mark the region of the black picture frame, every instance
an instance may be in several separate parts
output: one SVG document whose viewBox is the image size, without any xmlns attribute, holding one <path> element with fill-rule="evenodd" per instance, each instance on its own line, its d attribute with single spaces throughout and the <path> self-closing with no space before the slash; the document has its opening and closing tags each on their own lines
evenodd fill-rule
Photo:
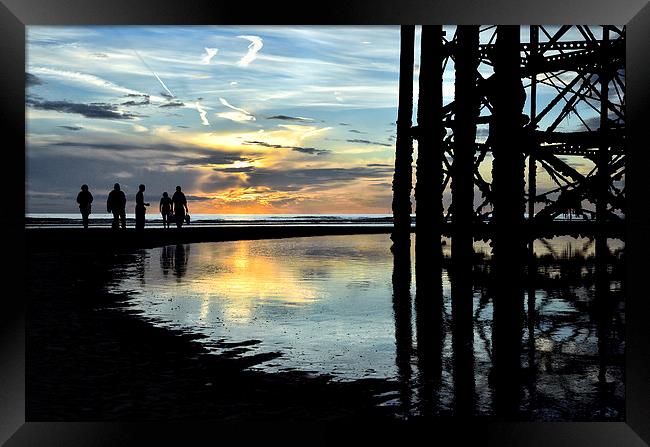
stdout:
<svg viewBox="0 0 650 447">
<path fill-rule="evenodd" d="M 363 439 L 414 429 L 407 434 L 428 434 L 430 441 L 448 435 L 478 439 L 484 444 L 504 445 L 641 446 L 650 444 L 650 307 L 644 282 L 648 265 L 644 254 L 650 245 L 650 207 L 646 206 L 648 188 L 643 170 L 647 168 L 646 122 L 650 108 L 650 62 L 644 59 L 650 52 L 650 5 L 647 0 L 549 0 L 539 1 L 495 0 L 491 1 L 461 0 L 428 1 L 424 0 L 329 0 L 325 2 L 271 1 L 255 3 L 225 0 L 183 2 L 171 0 L 0 0 L 0 113 L 2 124 L 4 173 L 17 176 L 7 183 L 11 191 L 5 194 L 1 221 L 2 233 L 10 244 L 5 260 L 10 261 L 3 271 L 8 282 L 18 284 L 17 291 L 2 294 L 0 315 L 0 441 L 9 446 L 34 445 L 124 445 L 146 440 L 147 444 L 174 443 L 193 446 L 196 436 L 218 442 L 225 430 L 249 440 L 253 437 L 280 437 L 286 441 L 307 427 L 273 427 L 278 431 L 246 430 L 225 425 L 215 432 L 215 422 L 171 423 L 106 422 L 88 423 L 25 422 L 25 293 L 25 271 L 24 196 L 13 191 L 18 183 L 24 185 L 25 75 L 25 25 L 135 24 L 279 24 L 352 24 L 606 24 L 627 25 L 627 59 L 626 78 L 628 120 L 626 182 L 629 213 L 626 217 L 626 282 L 626 422 L 544 423 L 488 423 L 477 425 L 469 421 L 438 421 L 415 428 L 399 424 L 377 427 L 355 427 L 354 434 Z M 323 431 L 317 437 L 319 442 L 326 438 L 340 439 L 337 431 Z"/>
</svg>

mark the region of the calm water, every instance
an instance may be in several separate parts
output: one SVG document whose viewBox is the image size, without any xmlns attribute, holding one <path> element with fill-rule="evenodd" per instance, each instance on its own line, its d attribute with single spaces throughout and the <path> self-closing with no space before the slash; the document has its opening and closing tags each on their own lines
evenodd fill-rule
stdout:
<svg viewBox="0 0 650 447">
<path fill-rule="evenodd" d="M 362 225 L 367 226 L 392 224 L 392 214 L 339 214 L 333 215 L 315 214 L 191 214 L 191 226 L 222 226 L 245 225 Z M 27 213 L 26 218 L 26 227 L 31 228 L 53 227 L 62 228 L 78 228 L 82 226 L 80 213 Z M 89 222 L 89 227 L 111 227 L 112 214 L 99 212 L 90 215 Z M 147 228 L 163 228 L 162 216 L 151 208 L 145 216 L 145 224 Z M 127 212 L 127 227 L 133 228 L 135 224 L 135 215 Z"/>
<path fill-rule="evenodd" d="M 184 329 L 209 336 L 202 341 L 215 352 L 243 356 L 271 352 L 282 354 L 277 358 L 252 368 L 272 372 L 292 370 L 331 375 L 333 380 L 382 379 L 395 382 L 397 390 L 382 397 L 383 403 L 403 415 L 429 413 L 454 413 L 462 394 L 470 392 L 471 414 L 488 415 L 494 414 L 494 391 L 490 376 L 492 365 L 492 295 L 484 277 L 491 247 L 476 242 L 477 261 L 472 277 L 461 280 L 473 282 L 473 338 L 461 348 L 454 342 L 451 275 L 443 263 L 439 314 L 433 307 L 418 305 L 413 241 L 412 245 L 410 293 L 400 298 L 393 280 L 394 262 L 388 235 L 358 235 L 177 245 L 138 251 L 138 261 L 127 267 L 126 278 L 114 287 L 118 290 L 134 292 L 132 302 L 153 324 Z M 591 419 L 616 420 L 623 418 L 624 390 L 622 362 L 624 346 L 624 310 L 621 283 L 616 265 L 623 250 L 621 241 L 608 240 L 613 255 L 609 264 L 605 296 L 597 298 L 593 243 L 586 239 L 559 238 L 535 241 L 535 251 L 539 259 L 536 288 L 529 287 L 523 299 L 520 366 L 526 374 L 517 395 L 519 410 L 529 418 L 545 420 Z M 604 317 L 597 303 L 606 301 L 609 309 Z M 449 256 L 449 242 L 442 249 Z M 432 343 L 428 339 L 440 328 Z"/>
</svg>

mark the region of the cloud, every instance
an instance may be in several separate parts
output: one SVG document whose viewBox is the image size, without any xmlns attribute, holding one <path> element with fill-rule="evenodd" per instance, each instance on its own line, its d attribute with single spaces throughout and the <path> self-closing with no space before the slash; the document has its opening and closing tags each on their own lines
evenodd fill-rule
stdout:
<svg viewBox="0 0 650 447">
<path fill-rule="evenodd" d="M 83 127 L 78 126 L 74 126 L 60 125 L 62 126 L 58 126 L 58 127 L 73 131 L 78 131 L 83 129 Z"/>
<path fill-rule="evenodd" d="M 350 129 L 349 132 L 354 133 L 360 134 L 364 134 L 367 132 L 363 132 L 355 129 Z"/>
<path fill-rule="evenodd" d="M 220 97 L 219 99 L 221 103 L 227 107 L 237 111 L 241 112 L 245 114 L 249 114 L 250 113 L 245 110 L 240 108 L 238 108 L 232 105 L 225 99 Z"/>
<path fill-rule="evenodd" d="M 159 106 L 161 108 L 184 107 L 185 105 L 183 102 L 179 101 L 172 101 L 167 103 L 166 103 Z"/>
<path fill-rule="evenodd" d="M 215 114 L 216 116 L 236 122 L 255 121 L 255 116 L 249 115 L 239 112 L 220 112 Z"/>
<path fill-rule="evenodd" d="M 210 124 L 207 118 L 207 111 L 201 106 L 199 102 L 196 102 L 195 105 L 197 111 L 199 112 L 201 121 L 203 125 L 209 126 Z"/>
<path fill-rule="evenodd" d="M 246 55 L 240 59 L 237 63 L 238 66 L 246 67 L 257 57 L 257 53 L 260 51 L 263 46 L 263 41 L 260 37 L 256 36 L 244 35 L 237 36 L 237 37 L 248 40 L 251 42 L 248 47 L 248 51 Z"/>
<path fill-rule="evenodd" d="M 26 84 L 28 87 L 38 85 L 42 85 L 43 81 L 38 77 L 30 73 L 26 73 Z"/>
<path fill-rule="evenodd" d="M 209 201 L 213 199 L 210 197 L 206 197 L 193 195 L 185 194 L 185 196 L 188 201 L 196 202 Z"/>
<path fill-rule="evenodd" d="M 360 139 L 348 139 L 347 142 L 353 143 L 357 143 L 373 145 L 379 145 L 388 147 L 392 147 L 392 145 L 390 144 L 383 143 L 366 140 Z"/>
<path fill-rule="evenodd" d="M 218 50 L 217 48 L 210 48 L 204 47 L 206 53 L 201 59 L 201 63 L 203 64 L 208 65 L 213 57 L 217 54 Z"/>
<path fill-rule="evenodd" d="M 232 105 L 225 99 L 220 97 L 219 99 L 222 104 L 227 107 L 231 109 L 235 110 L 235 112 L 222 112 L 215 114 L 222 118 L 237 122 L 252 121 L 256 120 L 254 116 L 244 109 L 238 108 Z"/>
<path fill-rule="evenodd" d="M 151 103 L 150 98 L 148 95 L 128 95 L 131 97 L 141 97 L 142 99 L 143 100 L 137 101 L 131 100 L 121 103 L 121 105 L 130 106 L 135 106 L 148 105 Z"/>
<path fill-rule="evenodd" d="M 329 150 L 319 149 L 308 147 L 292 147 L 291 149 L 294 151 L 305 153 L 309 154 L 320 155 L 326 154 L 332 152 Z"/>
<path fill-rule="evenodd" d="M 113 105 L 105 103 L 92 103 L 88 104 L 74 103 L 63 101 L 39 101 L 31 98 L 26 101 L 26 104 L 36 109 L 45 110 L 51 110 L 66 113 L 73 113 L 80 114 L 88 118 L 107 119 L 132 119 L 137 117 L 137 115 L 125 112 L 121 112 Z"/>
<path fill-rule="evenodd" d="M 259 141 L 245 141 L 244 144 L 247 145 L 255 145 L 272 148 L 285 149 L 290 149 L 294 151 L 304 153 L 316 155 L 321 155 L 326 154 L 331 152 L 330 150 L 320 149 L 310 147 L 288 146 L 281 145 L 277 144 L 270 144 L 265 142 Z"/>
<path fill-rule="evenodd" d="M 216 168 L 213 170 L 218 171 L 232 173 L 249 173 L 254 171 L 256 167 L 252 166 L 247 166 L 243 167 L 221 168 Z"/>
<path fill-rule="evenodd" d="M 144 93 L 131 89 L 117 85 L 111 82 L 93 75 L 73 71 L 53 69 L 45 67 L 32 67 L 31 71 L 44 76 L 54 77 L 60 79 L 84 83 L 93 86 L 126 94 L 130 94 L 138 96 L 146 96 Z"/>
<path fill-rule="evenodd" d="M 275 170 L 266 168 L 258 168 L 248 174 L 247 186 L 265 186 L 275 190 L 284 191 L 294 191 L 316 187 L 326 189 L 336 188 L 344 184 L 364 179 L 385 179 L 392 174 L 392 169 L 388 167 L 354 167 L 350 168 L 302 168 Z"/>
<path fill-rule="evenodd" d="M 267 117 L 267 119 L 272 120 L 280 120 L 291 121 L 304 122 L 313 121 L 313 119 L 311 118 L 299 117 L 295 117 L 284 115 L 275 115 L 273 116 Z"/>
</svg>

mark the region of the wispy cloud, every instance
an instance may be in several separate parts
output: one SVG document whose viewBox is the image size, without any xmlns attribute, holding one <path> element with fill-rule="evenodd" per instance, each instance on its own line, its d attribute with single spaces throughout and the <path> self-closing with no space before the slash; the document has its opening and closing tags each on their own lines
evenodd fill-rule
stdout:
<svg viewBox="0 0 650 447">
<path fill-rule="evenodd" d="M 75 103 L 64 101 L 39 101 L 30 97 L 26 102 L 26 104 L 36 109 L 58 111 L 59 112 L 80 114 L 88 118 L 121 119 L 132 119 L 137 117 L 137 115 L 119 111 L 114 105 L 103 103 L 93 103 L 89 104 Z"/>
<path fill-rule="evenodd" d="M 168 102 L 159 106 L 159 107 L 164 108 L 184 107 L 185 105 L 183 102 L 179 101 L 171 101 L 169 102 Z"/>
<path fill-rule="evenodd" d="M 147 96 L 144 93 L 128 88 L 117 85 L 107 80 L 98 77 L 94 75 L 71 71 L 48 68 L 49 67 L 34 67 L 30 69 L 33 73 L 37 73 L 44 76 L 49 76 L 64 80 L 80 82 L 97 87 L 125 94 L 130 94 L 140 96 Z"/>
<path fill-rule="evenodd" d="M 207 111 L 202 107 L 198 101 L 195 104 L 196 110 L 199 112 L 201 121 L 203 125 L 209 126 L 210 124 L 207 118 Z"/>
<path fill-rule="evenodd" d="M 263 40 L 259 36 L 243 35 L 237 36 L 237 37 L 248 40 L 251 42 L 248 47 L 248 53 L 238 61 L 237 65 L 244 67 L 248 66 L 252 61 L 256 59 L 258 53 L 263 46 Z"/>
<path fill-rule="evenodd" d="M 348 139 L 347 142 L 354 143 L 358 143 L 372 145 L 377 145 L 389 147 L 393 147 L 391 146 L 393 145 L 384 143 L 366 140 L 360 139 Z"/>
<path fill-rule="evenodd" d="M 297 121 L 295 122 L 306 122 L 313 121 L 313 119 L 311 118 L 299 117 L 295 117 L 284 115 L 275 115 L 273 116 L 267 117 L 267 119 L 272 120 Z"/>
<path fill-rule="evenodd" d="M 39 85 L 43 84 L 42 80 L 36 76 L 30 73 L 26 73 L 26 85 L 29 86 Z"/>
<path fill-rule="evenodd" d="M 149 66 L 135 49 L 134 50 L 134 51 L 136 55 L 141 61 L 151 72 L 153 74 L 170 97 L 174 97 L 174 95 L 167 87 L 155 71 Z"/>
<path fill-rule="evenodd" d="M 222 118 L 237 122 L 254 121 L 256 120 L 254 116 L 247 111 L 243 109 L 236 107 L 231 104 L 224 98 L 219 98 L 220 102 L 225 106 L 235 111 L 236 112 L 222 112 L 215 114 Z"/>
<path fill-rule="evenodd" d="M 206 53 L 201 59 L 201 63 L 203 64 L 208 65 L 213 57 L 217 54 L 218 50 L 217 48 L 210 48 L 204 47 Z"/>
<path fill-rule="evenodd" d="M 320 155 L 327 154 L 331 152 L 330 150 L 320 149 L 315 148 L 311 147 L 291 146 L 287 146 L 276 144 L 272 144 L 260 141 L 245 141 L 244 144 L 247 145 L 256 145 L 264 147 L 274 148 L 281 149 L 290 149 L 294 151 L 314 155 Z"/>
<path fill-rule="evenodd" d="M 142 99 L 139 101 L 131 100 L 121 103 L 121 105 L 130 106 L 134 106 L 149 105 L 150 103 L 150 97 L 145 95 L 141 96 Z M 138 95 L 128 95 L 131 96 L 140 96 Z"/>
</svg>

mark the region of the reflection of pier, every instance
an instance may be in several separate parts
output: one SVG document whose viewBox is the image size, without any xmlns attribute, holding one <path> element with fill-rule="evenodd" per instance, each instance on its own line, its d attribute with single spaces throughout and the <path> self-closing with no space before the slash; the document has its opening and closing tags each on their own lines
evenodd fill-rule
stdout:
<svg viewBox="0 0 650 447">
<path fill-rule="evenodd" d="M 506 257 L 498 245 L 491 260 L 476 256 L 471 247 L 465 253 L 452 246 L 451 256 L 442 258 L 439 240 L 415 235 L 414 259 L 410 237 L 407 244 L 395 243 L 393 247 L 393 309 L 395 321 L 395 356 L 399 385 L 398 412 L 406 418 L 446 415 L 469 417 L 488 414 L 504 420 L 529 420 L 561 408 L 561 420 L 600 418 L 608 408 L 624 411 L 617 389 L 622 366 L 621 345 L 624 326 L 621 310 L 622 298 L 612 285 L 622 280 L 623 261 L 608 251 L 586 256 L 578 249 L 576 254 L 556 250 L 548 254 L 523 259 L 521 266 Z M 415 270 L 415 294 L 412 290 L 412 271 Z M 446 276 L 449 281 L 450 289 L 442 287 Z M 557 305 L 569 307 L 557 312 Z M 570 396 L 570 404 L 562 399 Z"/>
</svg>

